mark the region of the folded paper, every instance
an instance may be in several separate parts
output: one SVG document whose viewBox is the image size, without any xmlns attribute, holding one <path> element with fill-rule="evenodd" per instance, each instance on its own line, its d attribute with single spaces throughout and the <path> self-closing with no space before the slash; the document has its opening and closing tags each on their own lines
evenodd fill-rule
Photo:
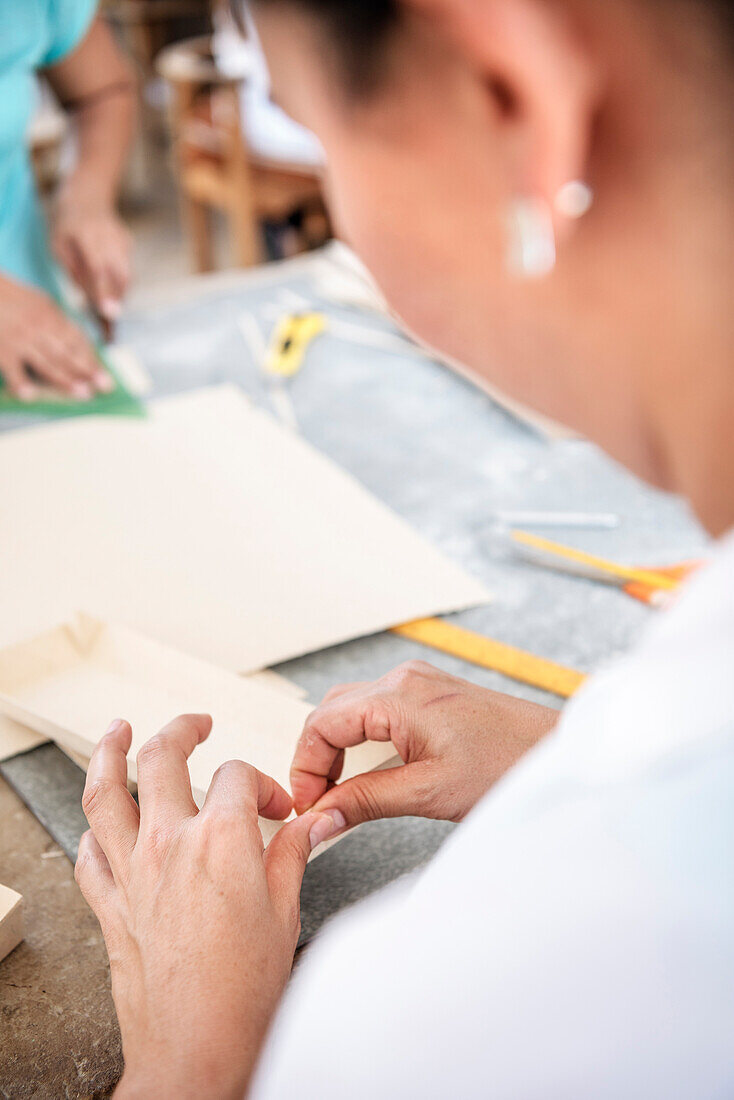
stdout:
<svg viewBox="0 0 734 1100">
<path fill-rule="evenodd" d="M 133 745 L 128 755 L 129 779 L 136 780 L 135 755 L 144 742 L 177 714 L 197 712 L 212 714 L 213 728 L 209 738 L 194 751 L 189 766 L 195 800 L 201 805 L 215 770 L 228 759 L 243 759 L 277 780 L 288 791 L 289 772 L 295 746 L 311 707 L 285 690 L 274 690 L 263 677 L 241 677 L 176 651 L 128 630 L 80 614 L 70 623 L 51 630 L 31 640 L 0 651 L 0 713 L 87 759 L 112 719 L 125 718 L 133 727 Z M 347 751 L 343 779 L 374 768 L 394 756 L 394 747 L 384 743 L 366 743 Z M 260 822 L 266 839 L 278 828 L 269 822 Z"/>
</svg>

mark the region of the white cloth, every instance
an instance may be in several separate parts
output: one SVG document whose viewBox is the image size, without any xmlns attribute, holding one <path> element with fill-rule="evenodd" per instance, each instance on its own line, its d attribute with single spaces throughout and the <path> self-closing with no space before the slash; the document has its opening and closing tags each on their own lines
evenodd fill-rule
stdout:
<svg viewBox="0 0 734 1100">
<path fill-rule="evenodd" d="M 220 71 L 236 78 L 243 78 L 240 97 L 244 130 L 248 146 L 252 152 L 265 159 L 300 166 L 308 170 L 322 167 L 324 160 L 323 150 L 317 138 L 283 111 L 270 97 L 270 78 L 266 60 L 253 22 L 247 9 L 243 9 L 247 32 L 246 40 L 237 30 L 231 17 L 218 12 L 215 22 L 212 49 Z"/>
<path fill-rule="evenodd" d="M 734 537 L 730 536 L 672 609 L 657 617 L 635 651 L 594 679 L 567 708 L 555 734 L 530 754 L 481 802 L 421 875 L 338 918 L 304 959 L 275 1022 L 251 1095 L 258 1100 L 297 1096 L 320 1099 L 485 1097 L 494 1100 L 703 1100 L 734 1097 Z"/>
</svg>

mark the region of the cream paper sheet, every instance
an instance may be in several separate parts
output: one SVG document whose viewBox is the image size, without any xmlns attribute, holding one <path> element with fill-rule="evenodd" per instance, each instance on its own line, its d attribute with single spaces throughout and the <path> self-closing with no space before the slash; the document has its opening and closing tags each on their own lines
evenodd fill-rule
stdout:
<svg viewBox="0 0 734 1100">
<path fill-rule="evenodd" d="M 272 689 L 258 677 L 240 677 L 142 637 L 132 631 L 79 614 L 74 621 L 0 651 L 0 713 L 87 758 L 113 718 L 126 718 L 133 727 L 133 742 L 128 758 L 129 779 L 136 781 L 135 755 L 144 742 L 178 713 L 210 712 L 215 723 L 208 739 L 194 751 L 189 766 L 195 800 L 201 805 L 215 770 L 228 759 L 243 759 L 274 778 L 289 791 L 289 772 L 295 746 L 311 706 L 284 691 Z M 347 751 L 343 779 L 377 767 L 396 755 L 391 743 L 367 743 Z M 261 821 L 266 840 L 278 826 Z"/>
<path fill-rule="evenodd" d="M 0 646 L 21 640 L 85 610 L 102 619 L 124 624 L 151 638 L 234 671 L 248 672 L 405 621 L 486 602 L 489 596 L 482 585 L 453 564 L 336 465 L 249 403 L 236 388 L 224 385 L 153 402 L 148 420 L 87 417 L 13 432 L 0 439 Z"/>
</svg>

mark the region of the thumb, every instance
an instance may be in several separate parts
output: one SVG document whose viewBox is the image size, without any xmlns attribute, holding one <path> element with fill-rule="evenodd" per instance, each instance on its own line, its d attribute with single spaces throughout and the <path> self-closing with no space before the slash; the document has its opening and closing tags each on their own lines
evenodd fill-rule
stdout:
<svg viewBox="0 0 734 1100">
<path fill-rule="evenodd" d="M 313 809 L 322 814 L 340 812 L 343 816 L 347 827 L 351 828 L 365 821 L 402 816 L 433 816 L 431 808 L 435 791 L 435 774 L 428 762 L 414 762 L 403 765 L 365 773 L 334 787 L 316 803 Z"/>
<path fill-rule="evenodd" d="M 92 261 L 87 259 L 87 267 L 89 272 L 88 295 L 92 303 L 101 315 L 111 322 L 119 318 L 121 310 L 118 293 L 115 284 L 105 263 L 101 260 Z"/>
<path fill-rule="evenodd" d="M 282 826 L 270 842 L 264 854 L 265 868 L 271 895 L 276 902 L 281 900 L 288 904 L 298 897 L 305 868 L 311 853 L 318 845 L 347 828 L 340 814 L 311 811 Z"/>
</svg>

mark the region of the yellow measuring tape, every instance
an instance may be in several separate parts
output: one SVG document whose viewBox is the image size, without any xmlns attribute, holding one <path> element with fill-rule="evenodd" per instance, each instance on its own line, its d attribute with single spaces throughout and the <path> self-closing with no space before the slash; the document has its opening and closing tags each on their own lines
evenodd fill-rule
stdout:
<svg viewBox="0 0 734 1100">
<path fill-rule="evenodd" d="M 415 621 L 393 628 L 394 633 L 511 678 L 565 698 L 571 698 L 587 679 L 586 675 L 524 651 L 434 618 Z M 514 531 L 511 536 L 519 543 L 584 567 L 596 570 L 600 574 L 623 582 L 639 584 L 656 591 L 671 591 L 679 587 L 682 579 L 659 572 L 620 565 L 525 532 Z"/>
<path fill-rule="evenodd" d="M 414 621 L 392 628 L 392 632 L 482 667 L 501 673 L 511 678 L 565 698 L 571 697 L 581 686 L 587 678 L 584 674 L 460 627 L 435 618 Z"/>
</svg>

